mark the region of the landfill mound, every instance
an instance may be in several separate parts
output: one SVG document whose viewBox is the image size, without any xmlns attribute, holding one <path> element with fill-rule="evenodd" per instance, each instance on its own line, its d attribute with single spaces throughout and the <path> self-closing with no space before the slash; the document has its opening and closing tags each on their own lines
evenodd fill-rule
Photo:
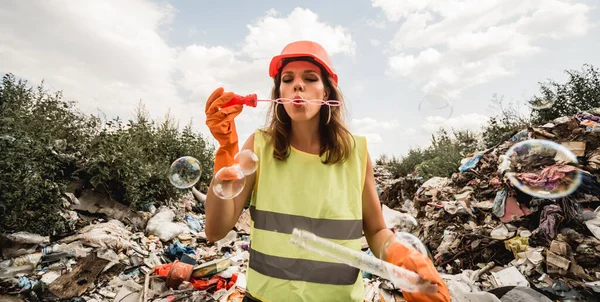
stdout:
<svg viewBox="0 0 600 302">
<path fill-rule="evenodd" d="M 394 179 L 383 166 L 375 166 L 375 174 L 386 226 L 401 232 L 409 232 L 418 236 L 428 248 L 430 255 L 449 287 L 454 301 L 498 301 L 501 296 L 540 301 L 547 299 L 568 301 L 593 301 L 593 295 L 600 291 L 600 209 L 600 184 L 596 181 L 600 168 L 600 132 L 594 127 L 600 120 L 598 116 L 581 114 L 576 116 L 560 118 L 545 125 L 523 130 L 501 145 L 471 155 L 463 161 L 460 171 L 449 178 L 435 177 L 424 182 L 418 177 Z M 234 229 L 219 242 L 208 242 L 204 232 L 204 195 L 195 189 L 181 199 L 156 208 L 151 203 L 142 211 L 133 211 L 99 192 L 88 189 L 77 189 L 77 195 L 67 193 L 60 213 L 70 222 L 71 234 L 57 238 L 22 232 L 1 235 L 0 301 L 242 301 L 246 288 L 245 274 L 249 255 L 250 211 L 245 209 Z M 518 190 L 506 180 L 500 168 L 503 155 L 516 143 L 535 138 L 550 140 L 563 144 L 578 156 L 583 175 L 581 183 L 575 192 L 564 198 L 552 199 L 535 198 Z M 363 271 L 365 286 L 365 301 L 403 301 L 401 293 L 388 281 Z M 363 252 L 372 255 L 364 239 Z M 542 161 L 535 164 L 541 169 L 545 168 Z"/>
<path fill-rule="evenodd" d="M 575 116 L 558 118 L 546 124 L 525 129 L 517 133 L 509 140 L 492 148 L 471 154 L 461 162 L 462 166 L 450 178 L 434 177 L 420 185 L 415 185 L 415 179 L 392 179 L 382 166 L 377 168 L 376 175 L 381 198 L 384 208 L 414 215 L 420 227 L 395 228 L 413 233 L 419 237 L 431 252 L 436 266 L 453 290 L 465 292 L 492 291 L 497 288 L 509 286 L 529 287 L 537 289 L 552 300 L 584 301 L 600 293 L 600 185 L 598 181 L 600 170 L 600 116 L 582 113 Z M 565 147 L 577 157 L 581 183 L 574 192 L 565 197 L 550 199 L 532 196 L 508 180 L 502 165 L 510 148 L 516 144 L 537 139 L 555 142 Z M 541 158 L 523 158 L 521 164 L 535 166 L 538 171 L 558 170 L 557 166 L 547 165 Z"/>
<path fill-rule="evenodd" d="M 150 301 L 242 301 L 246 288 L 244 274 L 248 262 L 249 232 L 249 211 L 245 210 L 235 227 L 225 238 L 216 242 L 208 242 L 204 230 L 204 195 L 194 189 L 192 194 L 187 194 L 182 199 L 156 209 L 152 204 L 143 212 L 133 212 L 100 193 L 89 190 L 77 197 L 68 193 L 64 202 L 74 224 L 74 233 L 61 239 L 23 232 L 2 235 L 2 261 L 0 265 L 0 301 Z"/>
</svg>

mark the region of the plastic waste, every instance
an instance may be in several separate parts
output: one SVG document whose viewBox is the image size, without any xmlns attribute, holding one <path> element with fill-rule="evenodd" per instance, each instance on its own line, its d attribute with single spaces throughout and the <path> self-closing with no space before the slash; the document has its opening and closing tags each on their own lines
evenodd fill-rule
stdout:
<svg viewBox="0 0 600 302">
<path fill-rule="evenodd" d="M 197 218 L 188 214 L 186 214 L 185 219 L 184 219 L 187 224 L 191 230 L 192 229 L 194 231 L 199 232 L 203 230 L 203 226 L 201 221 Z"/>
<path fill-rule="evenodd" d="M 36 289 L 40 287 L 40 283 L 39 280 L 32 280 L 25 276 L 21 276 L 19 279 L 19 284 L 20 292 L 24 292 Z"/>
<path fill-rule="evenodd" d="M 49 236 L 43 236 L 36 234 L 25 232 L 17 232 L 6 236 L 7 238 L 15 243 L 30 244 L 39 244 L 48 243 L 51 241 L 50 240 Z"/>
<path fill-rule="evenodd" d="M 421 278 L 418 274 L 361 252 L 356 251 L 346 247 L 319 237 L 314 234 L 304 230 L 294 229 L 290 241 L 294 244 L 304 249 L 317 253 L 321 255 L 381 277 L 390 281 L 398 288 L 405 292 L 437 292 L 437 285 L 429 283 Z"/>
<path fill-rule="evenodd" d="M 30 274 L 33 270 L 34 269 L 33 265 L 26 265 L 22 266 L 16 266 L 0 269 L 0 279 L 7 278 L 15 277 L 19 275 L 23 275 Z"/>
<path fill-rule="evenodd" d="M 237 232 L 233 230 L 231 230 L 225 237 L 215 242 L 215 243 L 219 249 L 224 246 L 225 246 L 229 245 L 236 240 L 237 236 Z"/>
<path fill-rule="evenodd" d="M 190 231 L 189 227 L 185 224 L 181 223 L 176 223 L 172 222 L 175 215 L 173 211 L 167 208 L 161 208 L 157 214 L 149 220 L 146 227 L 146 231 L 150 234 L 158 236 L 161 240 L 165 242 L 170 241 L 182 233 L 186 233 Z"/>
<path fill-rule="evenodd" d="M 164 254 L 172 260 L 176 260 L 174 259 L 180 260 L 184 254 L 195 254 L 195 250 L 192 248 L 188 246 L 181 244 L 178 240 L 174 240 L 176 241 L 168 247 L 165 252 L 166 253 Z"/>
<path fill-rule="evenodd" d="M 32 265 L 33 267 L 37 266 L 41 259 L 43 255 L 42 253 L 32 253 L 34 254 L 25 255 L 14 259 L 13 262 L 12 266 L 19 266 Z"/>
</svg>

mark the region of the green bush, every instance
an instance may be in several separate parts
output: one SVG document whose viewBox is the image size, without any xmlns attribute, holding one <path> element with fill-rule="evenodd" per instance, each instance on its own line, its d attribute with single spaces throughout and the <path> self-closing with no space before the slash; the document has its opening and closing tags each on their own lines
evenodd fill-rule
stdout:
<svg viewBox="0 0 600 302">
<path fill-rule="evenodd" d="M 147 202 L 162 203 L 172 198 L 176 198 L 186 191 L 174 188 L 167 179 L 167 172 L 171 163 L 179 157 L 187 155 L 196 157 L 202 165 L 202 173 L 199 183 L 199 187 L 206 187 L 211 177 L 214 147 L 208 145 L 200 133 L 194 133 L 190 123 L 179 132 L 176 121 L 168 115 L 162 123 L 151 122 L 141 104 L 138 108 L 135 119 L 124 125 L 118 118 L 108 121 L 78 112 L 74 102 L 64 101 L 60 92 L 51 94 L 43 90 L 43 83 L 35 89 L 28 86 L 26 81 L 18 80 L 10 73 L 3 77 L 0 87 L 0 168 L 0 228 L 3 232 L 28 231 L 46 235 L 55 235 L 67 232 L 67 223 L 59 214 L 62 208 L 63 197 L 69 183 L 80 178 L 90 186 L 108 193 L 114 199 L 138 209 Z"/>
<path fill-rule="evenodd" d="M 199 184 L 206 187 L 212 176 L 213 153 L 214 149 L 208 146 L 201 134 L 193 133 L 191 123 L 180 132 L 174 120 L 168 114 L 162 123 L 156 123 L 149 120 L 148 115 L 143 106 L 139 106 L 136 112 L 136 117 L 125 125 L 117 119 L 107 122 L 105 127 L 96 138 L 92 140 L 90 147 L 84 155 L 87 161 L 81 172 L 94 187 L 107 193 L 113 198 L 138 209 L 146 203 L 166 200 L 179 196 L 183 191 L 172 186 L 168 180 L 167 173 L 171 163 L 181 156 L 191 155 L 200 161 L 202 172 Z"/>
<path fill-rule="evenodd" d="M 386 155 L 382 155 L 377 161 L 377 164 L 385 166 L 394 178 L 404 177 L 409 174 L 415 171 L 416 166 L 422 162 L 426 159 L 424 150 L 417 148 L 410 148 L 407 155 L 399 157 L 393 156 L 389 159 Z"/>
<path fill-rule="evenodd" d="M 76 171 L 80 154 L 93 136 L 98 120 L 75 111 L 73 103 L 64 101 L 60 92 L 53 94 L 45 92 L 42 84 L 35 89 L 28 87 L 26 81 L 17 80 L 12 74 L 4 75 L 0 88 L 0 168 L 0 228 L 7 230 L 25 230 L 46 234 L 57 234 L 65 231 L 65 220 L 57 214 L 63 201 L 61 195 L 72 178 L 72 174 Z"/>
<path fill-rule="evenodd" d="M 509 139 L 515 134 L 520 131 L 528 128 L 532 124 L 530 116 L 523 113 L 519 110 L 519 103 L 510 102 L 506 104 L 503 99 L 494 95 L 492 99 L 492 106 L 496 113 L 494 116 L 489 119 L 487 124 L 484 128 L 482 134 L 483 138 L 483 142 L 486 148 L 492 147 Z"/>
<path fill-rule="evenodd" d="M 416 172 L 426 180 L 436 176 L 445 177 L 449 177 L 454 173 L 458 172 L 460 165 L 460 161 L 469 154 L 477 150 L 478 141 L 474 133 L 470 131 L 454 131 L 451 137 L 444 129 L 439 129 L 437 136 L 432 135 L 432 145 L 424 151 L 424 158 L 426 159 L 415 167 Z"/>
<path fill-rule="evenodd" d="M 540 83 L 540 94 L 534 96 L 528 101 L 530 105 L 551 104 L 548 108 L 534 109 L 531 114 L 532 120 L 536 123 L 545 123 L 559 117 L 577 114 L 576 113 L 600 107 L 600 73 L 595 67 L 589 64 L 584 64 L 581 70 L 567 70 L 568 80 L 564 83 L 560 83 L 553 80 L 549 80 L 544 83 Z"/>
<path fill-rule="evenodd" d="M 445 130 L 440 129 L 437 134 L 432 135 L 431 145 L 426 148 L 411 148 L 407 155 L 399 158 L 395 157 L 389 158 L 385 156 L 380 157 L 377 162 L 386 166 L 391 173 L 396 177 L 402 177 L 415 172 L 426 180 L 435 176 L 450 176 L 457 171 L 461 160 L 467 155 L 477 150 L 479 142 L 475 133 L 468 131 L 454 131 L 451 137 Z"/>
</svg>

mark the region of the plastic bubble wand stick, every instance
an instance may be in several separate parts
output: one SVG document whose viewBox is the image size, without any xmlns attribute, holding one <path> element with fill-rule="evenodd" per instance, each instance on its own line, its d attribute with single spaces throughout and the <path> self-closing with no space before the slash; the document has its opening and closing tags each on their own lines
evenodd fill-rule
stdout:
<svg viewBox="0 0 600 302">
<path fill-rule="evenodd" d="M 238 95 L 236 94 L 230 101 L 221 106 L 221 108 L 224 108 L 235 105 L 244 105 L 253 107 L 257 106 L 258 102 L 273 102 L 281 104 L 285 104 L 292 103 L 299 104 L 306 103 L 311 104 L 332 106 L 337 107 L 341 106 L 341 102 L 337 100 L 326 100 L 328 101 L 320 100 L 292 99 L 286 98 L 279 98 L 275 100 L 266 100 L 268 99 L 259 100 L 256 94 L 251 94 L 244 96 Z"/>
<path fill-rule="evenodd" d="M 292 233 L 290 242 L 306 250 L 317 253 L 321 255 L 381 277 L 390 281 L 397 288 L 405 292 L 423 292 L 434 293 L 438 291 L 437 285 L 424 280 L 416 273 L 405 269 L 364 253 L 359 252 L 325 239 L 319 237 L 314 234 L 304 230 L 294 229 Z"/>
</svg>

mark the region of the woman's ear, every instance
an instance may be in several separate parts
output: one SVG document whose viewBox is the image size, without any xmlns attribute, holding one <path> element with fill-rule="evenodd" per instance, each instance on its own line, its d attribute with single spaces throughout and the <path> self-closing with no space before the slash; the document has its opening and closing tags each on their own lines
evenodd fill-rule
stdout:
<svg viewBox="0 0 600 302">
<path fill-rule="evenodd" d="M 326 88 L 324 92 L 324 100 L 328 100 L 327 99 L 330 94 L 330 89 L 328 88 Z"/>
</svg>

